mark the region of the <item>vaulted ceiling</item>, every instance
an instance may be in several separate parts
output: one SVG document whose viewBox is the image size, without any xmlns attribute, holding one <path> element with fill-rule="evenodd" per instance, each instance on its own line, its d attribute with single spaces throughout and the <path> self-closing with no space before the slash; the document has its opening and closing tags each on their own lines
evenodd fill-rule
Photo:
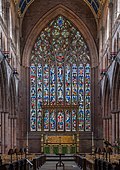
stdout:
<svg viewBox="0 0 120 170">
<path fill-rule="evenodd" d="M 82 0 L 85 1 L 85 2 L 89 7 L 92 11 L 94 15 L 95 16 L 99 17 L 100 13 L 101 7 L 105 1 L 106 0 Z M 19 15 L 22 16 L 23 16 L 26 11 L 28 8 L 35 0 L 14 0 L 15 2 L 18 6 Z"/>
<path fill-rule="evenodd" d="M 21 53 L 23 52 L 25 45 L 29 39 L 29 37 L 32 31 L 33 32 L 38 28 L 38 32 L 34 35 L 32 36 L 34 37 L 38 34 L 41 27 L 42 26 L 38 27 L 37 28 L 38 23 L 40 23 L 44 25 L 44 21 L 46 24 L 51 20 L 53 16 L 55 16 L 59 14 L 64 15 L 68 18 L 73 22 L 77 24 L 78 19 L 78 17 L 82 24 L 83 22 L 84 27 L 86 27 L 90 34 L 93 38 L 97 46 L 98 42 L 97 35 L 97 32 L 99 24 L 99 18 L 101 11 L 103 3 L 104 5 L 105 0 L 14 0 L 15 3 L 17 8 L 18 8 L 18 12 L 21 19 L 21 45 Z M 89 34 L 88 36 L 86 31 L 87 38 L 85 39 L 89 39 Z M 79 30 L 82 30 L 82 26 L 80 26 Z M 48 18 L 50 14 L 51 18 Z M 64 10 L 64 14 L 62 13 Z"/>
</svg>

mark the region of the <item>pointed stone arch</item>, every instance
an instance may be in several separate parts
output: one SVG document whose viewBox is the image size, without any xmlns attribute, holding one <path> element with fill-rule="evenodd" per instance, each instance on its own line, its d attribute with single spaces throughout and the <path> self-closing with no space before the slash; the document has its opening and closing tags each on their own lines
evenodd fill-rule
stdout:
<svg viewBox="0 0 120 170">
<path fill-rule="evenodd" d="M 111 130 L 112 126 L 112 122 L 111 107 L 111 100 L 110 85 L 110 80 L 108 75 L 106 75 L 105 80 L 104 88 L 103 99 L 103 135 L 104 139 L 110 142 L 111 144 L 112 140 L 112 128 Z"/>
<path fill-rule="evenodd" d="M 16 103 L 17 99 L 16 92 L 16 86 L 15 79 L 13 74 L 11 74 L 9 88 L 9 118 L 8 122 L 10 123 L 8 123 L 9 129 L 8 127 L 9 131 L 9 140 L 10 138 L 9 144 L 9 148 L 13 148 L 16 147 L 16 131 L 17 133 L 16 126 L 16 117 L 17 119 L 16 114 Z"/>
<path fill-rule="evenodd" d="M 7 111 L 8 107 L 8 82 L 7 71 L 5 61 L 3 60 L 0 65 L 0 94 L 1 98 L 0 103 L 0 110 L 3 111 Z"/>
<path fill-rule="evenodd" d="M 15 110 L 16 104 L 16 87 L 15 80 L 13 76 L 14 75 L 11 75 L 9 87 L 10 95 L 9 94 L 10 100 L 10 104 L 9 102 L 10 106 L 9 104 L 10 108 L 10 115 L 14 116 L 16 114 Z"/>
<path fill-rule="evenodd" d="M 7 135 L 8 129 L 8 113 L 9 109 L 8 102 L 9 95 L 8 88 L 8 77 L 6 64 L 4 58 L 0 64 L 0 118 L 1 126 L 0 130 L 1 136 L 0 138 L 1 142 L 0 152 L 3 153 L 5 153 L 8 145 L 7 146 L 7 141 L 9 142 L 7 137 L 8 133 Z"/>
<path fill-rule="evenodd" d="M 26 102 L 26 105 L 23 105 L 24 112 L 20 111 L 23 116 L 23 121 L 20 126 L 25 128 L 29 130 L 30 121 L 29 123 L 30 111 L 30 89 L 29 91 L 30 83 L 29 78 L 30 72 L 29 68 L 30 64 L 31 50 L 32 50 L 36 40 L 40 33 L 46 26 L 52 20 L 58 16 L 61 15 L 72 22 L 74 26 L 78 29 L 84 38 L 85 41 L 89 49 L 90 54 L 91 76 L 91 82 L 92 80 L 91 87 L 91 97 L 92 95 L 91 110 L 92 114 L 91 119 L 91 127 L 93 123 L 95 127 L 97 123 L 93 120 L 95 116 L 95 114 L 98 114 L 97 110 L 96 112 L 94 105 L 95 106 L 97 101 L 94 100 L 94 96 L 98 93 L 95 91 L 99 89 L 95 87 L 95 84 L 97 84 L 98 64 L 98 54 L 97 50 L 96 45 L 92 36 L 86 25 L 84 24 L 82 20 L 69 9 L 62 5 L 58 5 L 45 14 L 37 23 L 33 28 L 26 41 L 23 52 L 22 56 L 22 63 L 21 72 L 22 70 L 21 79 L 23 80 L 22 85 L 24 86 L 23 88 L 25 89 L 23 94 L 20 99 L 21 105 Z M 29 136 L 31 138 L 31 142 L 30 146 L 34 141 L 33 136 L 30 134 L 32 134 L 30 131 Z M 87 136 L 89 141 L 89 147 L 90 145 L 90 136 L 89 138 L 90 133 L 88 133 Z M 82 133 L 84 134 L 79 137 L 84 141 L 84 137 L 83 136 L 87 134 Z M 39 149 L 34 147 L 34 151 L 41 152 L 39 151 L 37 150 Z M 37 142 L 40 142 L 40 137 L 37 137 Z M 81 147 L 81 152 L 83 152 L 83 147 Z M 26 122 L 26 118 L 27 120 L 27 125 Z M 85 151 L 88 152 L 88 150 Z M 35 135 L 37 134 L 36 132 Z"/>
<path fill-rule="evenodd" d="M 80 18 L 74 13 L 69 9 L 66 7 L 62 5 L 58 5 L 52 9 L 45 14 L 37 23 L 32 30 L 27 39 L 25 45 L 22 56 L 22 65 L 28 67 L 29 67 L 29 59 L 30 55 L 33 45 L 34 44 L 37 37 L 44 27 L 53 19 L 57 16 L 60 15 L 62 15 L 69 19 L 78 29 L 82 34 L 88 45 L 90 51 L 91 61 L 91 67 L 96 67 L 98 64 L 98 54 L 97 50 L 96 45 L 92 36 L 90 32 L 86 26 Z"/>
<path fill-rule="evenodd" d="M 108 116 L 108 114 L 110 111 L 110 102 L 111 98 L 110 91 L 110 82 L 109 77 L 110 76 L 106 75 L 104 84 L 103 97 L 103 113 L 104 115 L 102 116 Z"/>
<path fill-rule="evenodd" d="M 114 68 L 113 76 L 112 83 L 112 95 L 111 93 L 112 97 L 112 110 L 116 111 L 120 109 L 120 64 L 117 62 L 116 61 Z"/>
</svg>

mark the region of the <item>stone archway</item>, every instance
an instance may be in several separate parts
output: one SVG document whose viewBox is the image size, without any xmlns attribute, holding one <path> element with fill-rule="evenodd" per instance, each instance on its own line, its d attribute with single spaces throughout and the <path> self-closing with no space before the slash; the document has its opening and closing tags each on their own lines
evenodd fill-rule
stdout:
<svg viewBox="0 0 120 170">
<path fill-rule="evenodd" d="M 112 93 L 111 91 L 112 100 L 111 105 L 112 103 L 112 142 L 114 143 L 116 140 L 118 143 L 118 139 L 120 142 L 120 133 L 119 135 L 120 127 L 120 64 L 117 62 L 116 61 L 114 68 L 112 83 Z"/>
<path fill-rule="evenodd" d="M 27 131 L 29 131 L 29 109 L 30 103 L 29 85 L 30 85 L 29 80 L 29 73 L 30 59 L 31 51 L 37 37 L 41 31 L 51 20 L 59 15 L 61 15 L 67 18 L 76 26 L 83 36 L 87 44 L 90 51 L 91 63 L 91 79 L 93 82 L 91 89 L 92 93 L 92 104 L 91 108 L 92 112 L 92 125 L 97 121 L 95 120 L 98 116 L 96 111 L 96 118 L 93 118 L 95 115 L 94 111 L 95 113 L 94 103 L 98 101 L 96 101 L 94 100 L 95 92 L 98 88 L 96 87 L 95 89 L 95 82 L 97 82 L 98 66 L 98 57 L 96 45 L 92 36 L 90 32 L 86 26 L 81 19 L 70 10 L 67 8 L 61 5 L 58 5 L 43 16 L 33 28 L 27 39 L 23 52 L 22 59 L 22 65 L 21 69 L 23 74 L 22 73 L 21 78 L 23 81 L 24 87 L 26 87 L 26 90 L 24 95 L 26 94 L 27 98 L 27 106 L 23 106 L 23 109 L 27 110 L 27 115 L 23 117 L 26 118 L 27 116 L 27 120 L 28 122 L 26 126 Z M 89 152 L 91 148 L 91 136 L 90 134 L 91 133 L 87 134 L 87 139 L 84 139 L 89 148 Z M 34 140 L 33 138 L 32 135 L 30 135 L 29 146 L 30 144 L 32 149 Z M 39 143 L 40 139 L 41 141 L 40 136 L 35 135 L 38 136 L 35 138 L 37 143 Z M 38 152 L 37 148 L 34 148 L 34 151 Z M 80 147 L 82 148 L 80 149 L 86 149 L 86 145 L 85 148 Z M 25 101 L 25 95 L 23 100 Z M 79 149 L 79 145 L 78 143 L 78 147 Z M 27 135 L 25 134 L 24 134 L 25 136 Z M 89 142 L 89 146 L 88 144 Z"/>
<path fill-rule="evenodd" d="M 106 76 L 104 87 L 103 100 L 103 135 L 104 139 L 109 141 L 111 143 L 112 132 L 111 129 L 112 125 L 111 112 L 111 100 L 110 85 L 110 81 L 108 76 Z"/>
<path fill-rule="evenodd" d="M 2 139 L 1 141 L 3 142 L 1 142 L 0 151 L 1 153 L 5 153 L 7 149 L 8 145 L 8 123 L 7 125 L 8 119 L 8 113 L 9 115 L 8 110 L 8 84 L 7 71 L 5 63 L 5 61 L 3 60 L 0 65 L 0 123 L 1 121 L 0 131 L 1 135 L 0 135 Z"/>
<path fill-rule="evenodd" d="M 90 32 L 86 26 L 80 18 L 74 13 L 66 7 L 62 5 L 58 5 L 52 9 L 45 14 L 37 23 L 34 27 L 29 35 L 25 44 L 24 51 L 23 49 L 22 61 L 22 65 L 26 67 L 29 67 L 29 59 L 32 48 L 35 41 L 37 37 L 41 31 L 47 24 L 49 21 L 59 15 L 62 15 L 69 19 L 79 30 L 82 34 L 86 41 L 90 50 L 91 62 L 91 66 L 92 68 L 98 66 L 98 54 L 96 46 L 93 38 Z"/>
<path fill-rule="evenodd" d="M 112 109 L 114 110 L 118 110 L 120 105 L 119 101 L 120 103 L 119 97 L 120 99 L 120 79 L 119 81 L 120 73 L 120 65 L 117 61 L 115 64 L 114 70 L 113 77 L 112 85 L 113 83 L 112 90 L 112 102 L 113 100 L 112 105 Z"/>
<path fill-rule="evenodd" d="M 9 148 L 13 148 L 16 147 L 16 130 L 17 132 L 16 127 L 16 117 L 17 119 L 16 114 L 16 100 L 17 102 L 16 95 L 16 88 L 15 79 L 13 75 L 11 75 L 9 87 L 9 92 L 10 90 L 9 95 L 9 118 L 8 122 L 9 128 L 9 140 L 10 138 L 9 144 Z"/>
</svg>

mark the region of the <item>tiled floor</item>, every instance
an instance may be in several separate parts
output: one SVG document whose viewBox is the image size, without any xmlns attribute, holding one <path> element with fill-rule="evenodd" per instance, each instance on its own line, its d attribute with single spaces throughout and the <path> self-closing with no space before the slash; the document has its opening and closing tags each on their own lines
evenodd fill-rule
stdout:
<svg viewBox="0 0 120 170">
<path fill-rule="evenodd" d="M 66 160 L 64 163 L 64 168 L 65 166 L 64 170 L 81 170 L 76 164 L 75 162 L 71 161 L 67 162 Z M 46 162 L 40 169 L 41 170 L 56 170 L 56 163 L 58 163 L 54 161 L 50 162 L 52 161 L 48 162 L 50 161 Z M 63 167 L 58 167 L 57 170 L 63 170 Z"/>
</svg>

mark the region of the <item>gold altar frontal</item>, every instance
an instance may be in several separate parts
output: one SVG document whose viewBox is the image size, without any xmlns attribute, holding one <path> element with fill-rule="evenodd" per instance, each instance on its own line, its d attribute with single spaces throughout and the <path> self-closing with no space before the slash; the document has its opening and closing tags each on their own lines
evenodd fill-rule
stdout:
<svg viewBox="0 0 120 170">
<path fill-rule="evenodd" d="M 60 153 L 65 154 L 72 154 L 76 153 L 76 137 L 75 135 L 65 136 L 64 135 L 58 136 L 59 135 L 54 136 L 44 135 L 44 148 L 43 146 L 44 153 L 49 154 L 56 154 Z"/>
</svg>

